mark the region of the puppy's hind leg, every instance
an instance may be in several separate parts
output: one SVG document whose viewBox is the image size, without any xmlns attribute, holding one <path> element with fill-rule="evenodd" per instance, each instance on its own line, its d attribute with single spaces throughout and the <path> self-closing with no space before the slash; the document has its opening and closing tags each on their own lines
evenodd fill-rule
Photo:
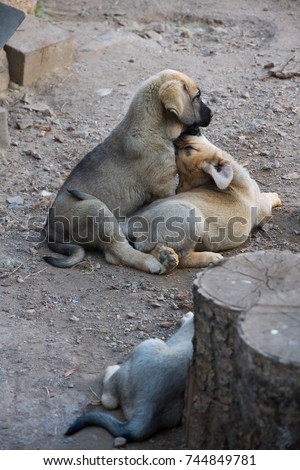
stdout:
<svg viewBox="0 0 300 470">
<path fill-rule="evenodd" d="M 161 274 L 165 273 L 166 269 L 155 257 L 145 253 L 140 252 L 132 247 L 124 235 L 122 230 L 117 220 L 107 206 L 101 201 L 93 196 L 75 189 L 70 189 L 69 192 L 78 202 L 76 208 L 80 221 L 81 232 L 84 232 L 88 227 L 89 241 L 90 248 L 99 249 L 103 251 L 107 262 L 111 264 L 128 266 L 150 273 L 157 274 Z"/>
<path fill-rule="evenodd" d="M 210 252 L 194 252 L 190 251 L 181 257 L 179 261 L 179 268 L 201 268 L 209 266 L 210 264 L 215 265 L 219 263 L 224 259 L 223 256 L 218 253 Z"/>
<path fill-rule="evenodd" d="M 277 193 L 262 193 L 263 197 L 264 195 L 270 203 L 272 208 L 277 207 L 282 205 L 282 201 L 280 199 Z"/>
<path fill-rule="evenodd" d="M 108 409 L 116 409 L 120 405 L 117 390 L 117 386 L 118 378 L 116 374 L 120 367 L 119 365 L 115 365 L 107 367 L 103 380 L 103 391 L 101 397 L 101 402 L 104 407 Z"/>
</svg>

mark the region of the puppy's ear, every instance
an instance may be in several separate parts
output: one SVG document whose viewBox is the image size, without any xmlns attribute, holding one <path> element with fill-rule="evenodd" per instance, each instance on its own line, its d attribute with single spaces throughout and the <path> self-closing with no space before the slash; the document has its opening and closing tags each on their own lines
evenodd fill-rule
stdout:
<svg viewBox="0 0 300 470">
<path fill-rule="evenodd" d="M 183 87 L 181 83 L 174 80 L 172 80 L 163 84 L 160 88 L 158 94 L 161 101 L 166 110 L 171 112 L 175 114 L 181 122 L 184 112 L 184 104 L 185 106 L 184 100 Z"/>
<path fill-rule="evenodd" d="M 233 170 L 230 162 L 226 161 L 215 164 L 209 161 L 204 161 L 201 166 L 203 171 L 211 175 L 215 182 L 218 188 L 222 190 L 227 189 L 230 184 L 232 180 L 233 176 Z"/>
</svg>

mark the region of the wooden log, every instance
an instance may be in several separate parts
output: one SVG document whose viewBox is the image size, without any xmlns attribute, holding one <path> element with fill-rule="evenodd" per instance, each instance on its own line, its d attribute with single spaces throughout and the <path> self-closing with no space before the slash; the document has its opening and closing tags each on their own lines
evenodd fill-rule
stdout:
<svg viewBox="0 0 300 470">
<path fill-rule="evenodd" d="M 188 449 L 300 449 L 300 254 L 271 250 L 270 251 L 242 254 L 228 259 L 221 265 L 200 272 L 194 285 L 195 354 L 188 378 L 185 413 L 185 423 Z"/>
</svg>

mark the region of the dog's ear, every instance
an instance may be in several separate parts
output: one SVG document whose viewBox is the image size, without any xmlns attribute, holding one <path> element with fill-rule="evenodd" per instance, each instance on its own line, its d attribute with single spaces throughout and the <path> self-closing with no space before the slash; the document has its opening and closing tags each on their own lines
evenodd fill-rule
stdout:
<svg viewBox="0 0 300 470">
<path fill-rule="evenodd" d="M 233 176 L 233 172 L 232 165 L 227 161 L 217 163 L 217 164 L 210 161 L 203 161 L 201 166 L 202 170 L 211 175 L 215 182 L 218 188 L 222 190 L 227 189 L 230 184 L 232 180 Z"/>
<path fill-rule="evenodd" d="M 160 87 L 158 94 L 162 104 L 166 110 L 176 115 L 178 119 L 186 125 L 192 125 L 194 121 L 194 115 L 191 108 L 191 116 L 187 112 L 187 106 L 190 107 L 190 103 L 187 103 L 187 94 L 182 83 L 175 80 L 170 81 L 166 82 Z"/>
</svg>

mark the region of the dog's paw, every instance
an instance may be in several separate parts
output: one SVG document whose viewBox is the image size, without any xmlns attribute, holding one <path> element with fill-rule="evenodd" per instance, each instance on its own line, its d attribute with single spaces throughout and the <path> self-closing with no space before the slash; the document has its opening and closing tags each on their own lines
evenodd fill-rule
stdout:
<svg viewBox="0 0 300 470">
<path fill-rule="evenodd" d="M 181 325 L 183 325 L 187 322 L 192 318 L 194 317 L 194 315 L 192 311 L 187 312 L 183 317 L 182 317 L 180 321 L 181 321 Z"/>
<path fill-rule="evenodd" d="M 207 266 L 211 266 L 219 264 L 224 258 L 221 254 L 212 252 L 208 253 L 207 252 L 206 258 Z"/>
<path fill-rule="evenodd" d="M 282 202 L 277 193 L 265 193 L 267 197 L 268 197 L 271 202 L 272 208 L 283 205 L 282 204 Z"/>
<path fill-rule="evenodd" d="M 163 245 L 157 245 L 156 248 L 150 253 L 160 262 L 164 269 L 164 270 L 161 274 L 165 273 L 166 274 L 170 272 L 179 265 L 179 258 L 175 251 L 171 248 L 167 246 Z"/>
</svg>

